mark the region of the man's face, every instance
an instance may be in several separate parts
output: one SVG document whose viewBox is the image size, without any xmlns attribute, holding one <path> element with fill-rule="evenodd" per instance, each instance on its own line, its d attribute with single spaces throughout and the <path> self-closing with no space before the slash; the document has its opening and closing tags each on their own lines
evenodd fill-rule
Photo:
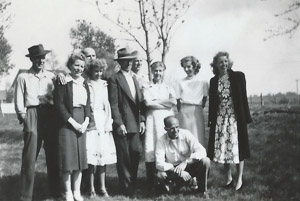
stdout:
<svg viewBox="0 0 300 201">
<path fill-rule="evenodd" d="M 166 130 L 168 135 L 170 139 L 177 139 L 179 135 L 179 124 L 178 120 L 174 117 L 169 119 L 168 120 L 165 125 L 165 130 Z"/>
<path fill-rule="evenodd" d="M 138 73 L 140 71 L 142 64 L 142 59 L 136 58 L 138 59 L 135 59 L 133 63 L 132 68 L 131 70 L 135 73 Z"/>
<path fill-rule="evenodd" d="M 96 58 L 96 54 L 94 50 L 95 49 L 90 48 L 86 48 L 84 51 L 84 53 L 88 61 L 90 61 Z"/>
<path fill-rule="evenodd" d="M 32 66 L 34 70 L 40 70 L 44 68 L 45 60 L 45 55 L 40 55 L 42 56 L 31 57 L 30 59 L 32 63 Z"/>
<path fill-rule="evenodd" d="M 132 66 L 134 60 L 126 59 L 120 59 L 122 60 L 118 60 L 118 62 L 120 65 L 122 70 L 125 70 L 123 71 L 129 72 L 131 70 Z"/>
</svg>

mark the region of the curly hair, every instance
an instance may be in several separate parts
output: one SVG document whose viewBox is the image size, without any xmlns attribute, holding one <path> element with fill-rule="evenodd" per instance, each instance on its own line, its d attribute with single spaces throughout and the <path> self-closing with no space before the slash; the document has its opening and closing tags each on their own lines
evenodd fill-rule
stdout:
<svg viewBox="0 0 300 201">
<path fill-rule="evenodd" d="M 196 75 L 199 71 L 201 67 L 201 65 L 199 61 L 196 57 L 192 56 L 187 56 L 183 58 L 180 60 L 180 61 L 182 68 L 184 64 L 185 63 L 190 61 L 192 65 Z"/>
<path fill-rule="evenodd" d="M 95 59 L 88 62 L 87 61 L 86 68 L 86 72 L 90 78 L 91 71 L 96 68 L 100 68 L 98 69 L 105 71 L 107 68 L 108 67 L 107 64 L 106 60 L 103 58 L 99 59 Z"/>
<path fill-rule="evenodd" d="M 74 64 L 76 60 L 80 60 L 86 62 L 86 58 L 84 54 L 80 52 L 79 53 L 75 53 L 70 55 L 67 61 L 66 65 L 70 70 L 70 67 Z"/>
<path fill-rule="evenodd" d="M 217 65 L 218 60 L 219 58 L 224 56 L 227 57 L 228 61 L 228 68 L 231 69 L 233 65 L 233 63 L 230 59 L 229 57 L 229 53 L 224 51 L 222 51 L 218 52 L 213 58 L 213 62 L 209 65 L 212 67 L 212 70 L 214 74 L 218 74 L 219 72 Z"/>
</svg>

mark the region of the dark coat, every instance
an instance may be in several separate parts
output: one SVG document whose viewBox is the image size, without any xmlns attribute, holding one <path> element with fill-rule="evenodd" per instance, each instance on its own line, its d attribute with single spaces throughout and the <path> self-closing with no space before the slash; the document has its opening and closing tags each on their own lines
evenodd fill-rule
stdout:
<svg viewBox="0 0 300 201">
<path fill-rule="evenodd" d="M 238 136 L 239 150 L 239 157 L 240 161 L 250 157 L 250 152 L 248 136 L 247 125 L 248 123 L 252 122 L 249 109 L 247 97 L 246 86 L 246 82 L 244 73 L 240 72 L 235 72 L 229 69 L 229 78 L 231 89 L 232 99 L 234 107 L 235 114 L 237 121 Z M 212 160 L 214 156 L 215 132 L 217 116 L 217 112 L 219 107 L 218 86 L 218 80 L 219 78 L 217 74 L 210 80 L 209 101 L 209 120 L 208 122 L 210 129 L 209 141 L 208 146 L 208 157 Z"/>
<path fill-rule="evenodd" d="M 88 167 L 87 163 L 86 148 L 86 138 L 85 134 L 80 134 L 76 131 L 73 128 L 68 121 L 70 117 L 74 118 L 78 123 L 82 124 L 86 116 L 91 119 L 90 102 L 89 88 L 86 82 L 83 83 L 87 91 L 87 101 L 86 105 L 79 114 L 74 114 L 73 109 L 73 82 L 71 81 L 65 85 L 61 85 L 57 84 L 55 88 L 54 95 L 54 103 L 59 123 L 58 141 L 59 147 L 59 164 L 61 170 L 82 170 Z"/>
<path fill-rule="evenodd" d="M 142 111 L 142 95 L 137 81 L 134 76 L 133 79 L 135 85 L 136 91 L 136 100 L 134 100 L 131 94 L 130 89 L 125 77 L 121 71 L 119 72 L 110 77 L 108 83 L 108 89 L 109 101 L 111 106 L 113 123 L 113 128 L 115 132 L 120 125 L 125 125 L 126 129 L 128 133 L 139 133 L 140 126 L 140 122 L 146 121 Z"/>
</svg>

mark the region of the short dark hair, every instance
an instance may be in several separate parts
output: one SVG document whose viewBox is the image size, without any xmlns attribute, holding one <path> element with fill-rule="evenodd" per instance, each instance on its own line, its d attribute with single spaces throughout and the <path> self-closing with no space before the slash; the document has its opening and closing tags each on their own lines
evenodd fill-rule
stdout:
<svg viewBox="0 0 300 201">
<path fill-rule="evenodd" d="M 173 115 L 171 115 L 164 118 L 164 122 L 165 128 L 167 125 L 167 121 L 168 123 L 169 119 L 173 119 L 171 118 L 178 119 Z"/>
</svg>

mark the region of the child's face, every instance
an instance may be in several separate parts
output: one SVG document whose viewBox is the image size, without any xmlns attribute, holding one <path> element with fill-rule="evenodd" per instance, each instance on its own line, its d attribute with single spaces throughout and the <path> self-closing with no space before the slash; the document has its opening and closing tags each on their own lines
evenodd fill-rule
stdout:
<svg viewBox="0 0 300 201">
<path fill-rule="evenodd" d="M 195 75 L 195 70 L 193 66 L 191 61 L 187 61 L 183 63 L 182 66 L 184 69 L 184 70 L 189 78 L 190 77 L 191 77 Z"/>
<path fill-rule="evenodd" d="M 102 78 L 103 73 L 103 69 L 97 68 L 93 68 L 91 71 L 91 78 L 90 76 L 91 80 L 98 80 Z"/>
</svg>

